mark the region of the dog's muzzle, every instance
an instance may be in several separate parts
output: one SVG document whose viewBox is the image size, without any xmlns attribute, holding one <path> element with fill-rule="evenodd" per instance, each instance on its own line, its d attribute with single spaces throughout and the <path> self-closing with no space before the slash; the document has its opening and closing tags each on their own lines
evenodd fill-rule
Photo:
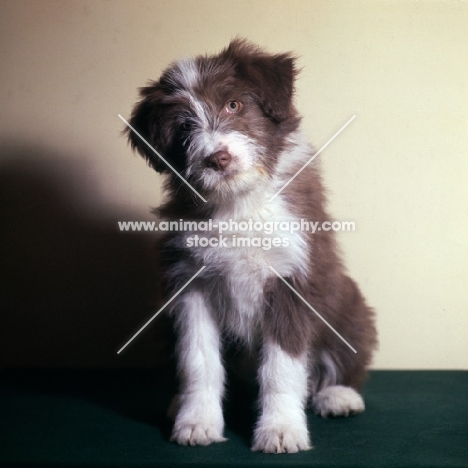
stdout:
<svg viewBox="0 0 468 468">
<path fill-rule="evenodd" d="M 217 171 L 221 171 L 225 170 L 231 161 L 232 157 L 229 152 L 224 150 L 220 150 L 210 155 L 205 161 L 206 166 L 212 168 Z"/>
</svg>

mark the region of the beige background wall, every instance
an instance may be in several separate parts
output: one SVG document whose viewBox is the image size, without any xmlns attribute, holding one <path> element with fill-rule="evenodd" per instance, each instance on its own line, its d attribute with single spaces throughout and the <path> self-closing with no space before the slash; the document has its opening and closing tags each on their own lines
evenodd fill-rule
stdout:
<svg viewBox="0 0 468 468">
<path fill-rule="evenodd" d="M 64 213 L 79 212 L 87 221 L 89 239 L 105 230 L 119 239 L 115 219 L 150 219 L 149 208 L 159 203 L 161 178 L 146 167 L 142 159 L 133 156 L 119 132 L 123 126 L 116 114 L 128 116 L 138 87 L 158 75 L 171 60 L 195 54 L 217 52 L 238 34 L 274 51 L 295 51 L 302 69 L 297 86 L 297 105 L 304 116 L 303 127 L 318 148 L 355 113 L 358 117 L 321 155 L 326 183 L 330 190 L 330 211 L 337 220 L 355 220 L 357 231 L 338 235 L 348 267 L 377 311 L 381 347 L 375 359 L 374 368 L 468 368 L 468 46 L 467 42 L 468 2 L 444 1 L 308 1 L 302 0 L 172 1 L 1 1 L 0 6 L 1 107 L 0 120 L 1 169 L 15 167 L 15 181 L 23 174 L 38 174 L 59 191 L 49 199 Z M 21 196 L 30 186 L 28 179 L 6 192 L 11 198 L 2 202 L 19 202 L 12 219 L 28 231 L 28 217 L 37 212 L 33 191 L 23 204 Z M 100 323 L 116 346 L 127 338 L 125 333 L 112 338 L 112 326 Z M 62 335 L 61 319 L 49 321 L 57 340 Z M 76 263 L 61 265 L 60 276 L 76 271 Z M 144 314 L 136 320 L 128 319 L 129 335 L 143 320 Z M 85 327 L 80 329 L 82 347 L 89 341 Z M 54 362 L 55 353 L 64 352 L 52 347 L 49 358 Z M 36 323 L 25 314 L 23 326 Z M 36 274 L 40 276 L 50 265 L 38 267 Z M 10 302 L 21 303 L 21 291 Z M 43 197 L 38 210 L 48 210 Z M 16 323 L 16 332 L 20 337 L 25 331 Z M 72 229 L 63 237 L 74 238 Z M 52 280 L 49 295 L 54 297 Z M 46 312 L 40 320 L 47 324 Z"/>
</svg>

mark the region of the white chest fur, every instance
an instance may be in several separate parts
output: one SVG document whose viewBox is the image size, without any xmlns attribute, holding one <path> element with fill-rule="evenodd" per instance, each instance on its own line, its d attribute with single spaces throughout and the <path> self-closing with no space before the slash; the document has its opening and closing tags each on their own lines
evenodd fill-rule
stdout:
<svg viewBox="0 0 468 468">
<path fill-rule="evenodd" d="M 206 265 L 207 271 L 216 272 L 215 284 L 210 287 L 219 289 L 219 294 L 211 294 L 212 306 L 219 316 L 224 327 L 234 335 L 249 340 L 263 306 L 264 298 L 264 287 L 267 279 L 275 275 L 270 265 L 282 276 L 286 277 L 294 273 L 303 273 L 307 264 L 307 245 L 302 232 L 293 232 L 287 227 L 297 220 L 289 211 L 284 201 L 280 196 L 268 204 L 265 193 L 258 192 L 258 197 L 249 196 L 248 200 L 238 201 L 218 209 L 213 215 L 212 221 L 213 229 L 208 236 L 222 241 L 215 246 L 195 247 L 190 248 L 190 255 L 200 264 Z"/>
</svg>

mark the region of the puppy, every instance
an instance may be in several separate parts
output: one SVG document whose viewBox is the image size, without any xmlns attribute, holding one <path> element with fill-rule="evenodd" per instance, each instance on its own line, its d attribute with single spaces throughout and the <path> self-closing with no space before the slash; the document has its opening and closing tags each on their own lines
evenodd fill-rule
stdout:
<svg viewBox="0 0 468 468">
<path fill-rule="evenodd" d="M 292 102 L 296 73 L 294 57 L 288 53 L 272 55 L 244 40 L 235 39 L 220 54 L 176 61 L 155 81 L 140 90 L 141 100 L 134 108 L 127 133 L 130 143 L 156 171 L 166 174 L 167 199 L 160 210 L 161 216 L 181 223 L 190 220 L 191 229 L 168 233 L 163 250 L 163 279 L 167 299 L 177 295 L 168 308 L 175 319 L 180 390 L 172 440 L 183 445 L 204 445 L 225 440 L 222 404 L 225 385 L 223 353 L 226 343 L 235 343 L 258 354 L 259 416 L 254 430 L 252 450 L 270 453 L 293 453 L 311 448 L 305 410 L 308 405 L 320 416 L 346 416 L 364 411 L 364 402 L 359 394 L 376 341 L 373 312 L 366 304 L 357 286 L 346 274 L 338 256 L 332 231 L 288 230 L 285 223 L 312 221 L 322 224 L 328 220 L 318 162 L 314 161 L 296 174 L 315 155 L 300 131 L 300 117 Z M 211 231 L 195 231 L 196 223 L 211 222 Z M 269 226 L 268 234 L 257 227 L 262 223 Z"/>
</svg>

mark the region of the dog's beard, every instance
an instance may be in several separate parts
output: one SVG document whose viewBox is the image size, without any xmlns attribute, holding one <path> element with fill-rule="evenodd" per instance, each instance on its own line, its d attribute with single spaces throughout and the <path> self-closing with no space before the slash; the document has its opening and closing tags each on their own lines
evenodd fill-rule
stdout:
<svg viewBox="0 0 468 468">
<path fill-rule="evenodd" d="M 192 170 L 188 179 L 191 184 L 206 195 L 212 195 L 212 198 L 217 197 L 219 202 L 253 192 L 266 185 L 268 178 L 266 171 L 261 165 L 256 165 L 253 169 L 246 171 L 234 170 L 229 173 L 225 173 L 221 171 L 216 171 L 210 168 L 203 168 L 196 170 Z"/>
</svg>

